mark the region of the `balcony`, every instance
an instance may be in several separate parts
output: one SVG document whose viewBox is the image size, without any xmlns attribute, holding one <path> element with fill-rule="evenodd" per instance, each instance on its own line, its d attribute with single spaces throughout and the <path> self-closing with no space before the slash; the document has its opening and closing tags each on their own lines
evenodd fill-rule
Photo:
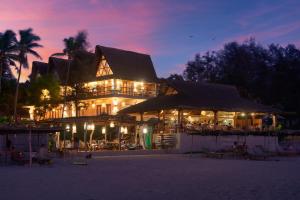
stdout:
<svg viewBox="0 0 300 200">
<path fill-rule="evenodd" d="M 143 90 L 134 90 L 134 88 L 132 87 L 122 87 L 118 89 L 111 89 L 111 87 L 99 87 L 91 89 L 87 88 L 82 91 L 78 93 L 77 93 L 76 97 L 80 99 L 84 99 L 102 97 L 108 97 L 113 96 L 126 97 L 133 98 L 131 97 L 140 98 L 146 98 L 155 97 L 156 95 L 156 90 L 145 89 Z M 71 98 L 75 96 L 76 95 L 70 95 L 69 98 Z"/>
</svg>

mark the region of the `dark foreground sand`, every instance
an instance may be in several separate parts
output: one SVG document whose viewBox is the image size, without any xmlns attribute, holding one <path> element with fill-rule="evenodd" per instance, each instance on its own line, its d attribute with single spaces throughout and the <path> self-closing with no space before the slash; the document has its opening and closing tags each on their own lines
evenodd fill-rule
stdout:
<svg viewBox="0 0 300 200">
<path fill-rule="evenodd" d="M 250 199 L 257 200 L 300 200 L 300 158 L 282 158 L 278 161 L 261 161 L 205 159 L 198 155 L 191 157 L 185 155 L 158 155 L 154 156 L 138 156 L 94 158 L 88 161 L 88 166 L 78 166 L 72 165 L 70 160 L 56 160 L 52 167 L 40 167 L 36 165 L 31 168 L 14 166 L 0 167 L 0 200 L 89 200 L 112 199 L 128 199 L 132 200 L 151 199 L 173 200 L 178 199 L 229 200 L 246 200 Z"/>
</svg>

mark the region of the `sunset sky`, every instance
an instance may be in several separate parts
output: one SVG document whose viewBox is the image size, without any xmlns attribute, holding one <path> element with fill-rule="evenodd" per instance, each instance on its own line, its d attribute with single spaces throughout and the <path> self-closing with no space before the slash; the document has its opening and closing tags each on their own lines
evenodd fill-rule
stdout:
<svg viewBox="0 0 300 200">
<path fill-rule="evenodd" d="M 221 48 L 224 43 L 232 41 L 242 41 L 250 37 L 255 37 L 257 41 L 265 45 L 272 43 L 278 43 L 282 45 L 293 43 L 300 47 L 300 0 L 213 0 L 206 1 L 194 0 L 111 0 L 1 0 L 0 11 L 0 32 L 10 29 L 16 31 L 30 27 L 42 38 L 41 44 L 45 47 L 38 50 L 46 63 L 50 54 L 63 50 L 62 38 L 75 35 L 78 30 L 87 30 L 91 49 L 98 44 L 150 54 L 159 77 L 167 76 L 171 73 L 181 73 L 186 62 L 197 53 Z M 24 72 L 23 81 L 28 77 L 29 70 Z"/>
</svg>

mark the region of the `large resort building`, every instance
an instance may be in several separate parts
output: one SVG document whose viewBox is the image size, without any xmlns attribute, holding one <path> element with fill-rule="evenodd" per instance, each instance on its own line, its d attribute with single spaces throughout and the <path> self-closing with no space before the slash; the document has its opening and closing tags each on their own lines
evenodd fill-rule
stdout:
<svg viewBox="0 0 300 200">
<path fill-rule="evenodd" d="M 66 129 L 66 135 L 62 136 L 58 132 L 54 135 L 57 147 L 72 147 L 77 139 L 81 142 L 81 146 L 86 147 L 87 143 L 90 149 L 99 149 L 109 143 L 112 149 L 115 143 L 120 149 L 122 144 L 139 144 L 148 149 L 161 147 L 164 139 L 171 146 L 175 146 L 176 140 L 176 135 L 189 132 L 218 131 L 260 131 L 267 127 L 274 129 L 276 125 L 275 110 L 269 107 L 242 98 L 235 87 L 225 85 L 206 83 L 193 83 L 181 81 L 169 81 L 158 79 L 153 64 L 149 55 L 96 45 L 95 53 L 80 52 L 77 57 L 71 61 L 50 56 L 49 63 L 33 62 L 32 72 L 29 80 L 34 81 L 37 77 L 47 74 L 53 74 L 61 84 L 61 95 L 66 97 L 55 105 L 50 105 L 43 116 L 37 115 L 38 107 L 30 106 L 30 118 L 40 123 L 62 126 Z M 41 98 L 50 98 L 47 90 L 43 90 Z"/>
</svg>

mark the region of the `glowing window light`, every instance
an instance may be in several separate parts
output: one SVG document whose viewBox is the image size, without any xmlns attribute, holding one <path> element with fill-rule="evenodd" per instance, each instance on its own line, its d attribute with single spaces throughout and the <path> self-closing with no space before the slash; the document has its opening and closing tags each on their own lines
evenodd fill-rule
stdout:
<svg viewBox="0 0 300 200">
<path fill-rule="evenodd" d="M 143 133 L 146 134 L 148 133 L 148 129 L 146 128 L 147 127 L 143 128 Z"/>
<path fill-rule="evenodd" d="M 251 116 L 255 116 L 255 113 L 251 113 Z"/>
<path fill-rule="evenodd" d="M 136 92 L 137 92 L 137 90 L 138 82 L 134 82 L 134 87 L 133 91 Z"/>
<path fill-rule="evenodd" d="M 107 106 L 105 105 L 107 104 L 103 103 L 101 105 L 103 108 Z"/>
<path fill-rule="evenodd" d="M 126 127 L 124 127 L 124 134 L 128 134 L 128 128 Z"/>
<path fill-rule="evenodd" d="M 95 126 L 92 122 L 92 124 L 87 125 L 87 130 L 95 130 Z"/>
<path fill-rule="evenodd" d="M 41 100 L 49 100 L 50 98 L 50 94 L 49 90 L 45 89 L 42 89 L 41 92 L 42 93 L 40 97 Z"/>
<path fill-rule="evenodd" d="M 110 122 L 110 128 L 114 128 L 115 126 L 114 122 Z"/>
<path fill-rule="evenodd" d="M 67 130 L 65 131 L 70 131 L 70 125 L 68 123 L 65 128 Z"/>
<path fill-rule="evenodd" d="M 77 129 L 76 124 L 73 124 L 72 127 L 72 133 L 76 133 L 77 131 Z"/>
<path fill-rule="evenodd" d="M 144 90 L 144 82 L 140 82 L 141 91 L 142 90 Z"/>
<path fill-rule="evenodd" d="M 116 88 L 119 90 L 122 84 L 122 81 L 121 80 L 117 80 L 117 83 Z"/>
<path fill-rule="evenodd" d="M 115 79 L 111 79 L 111 87 L 113 91 L 115 89 L 114 80 Z"/>
<path fill-rule="evenodd" d="M 242 117 L 245 117 L 246 115 L 243 111 L 241 114 Z"/>
<path fill-rule="evenodd" d="M 116 99 L 113 99 L 113 105 L 117 106 L 118 104 L 118 99 L 114 98 Z"/>
<path fill-rule="evenodd" d="M 121 125 L 120 132 L 123 133 L 124 131 L 124 129 Z"/>
<path fill-rule="evenodd" d="M 206 115 L 206 111 L 201 111 L 201 115 L 205 115 L 204 116 Z"/>
<path fill-rule="evenodd" d="M 112 112 L 114 113 L 112 114 L 116 114 L 119 110 L 118 107 L 114 106 Z"/>
<path fill-rule="evenodd" d="M 102 132 L 101 130 L 102 134 L 106 134 L 106 128 L 104 127 L 102 127 Z"/>
</svg>

